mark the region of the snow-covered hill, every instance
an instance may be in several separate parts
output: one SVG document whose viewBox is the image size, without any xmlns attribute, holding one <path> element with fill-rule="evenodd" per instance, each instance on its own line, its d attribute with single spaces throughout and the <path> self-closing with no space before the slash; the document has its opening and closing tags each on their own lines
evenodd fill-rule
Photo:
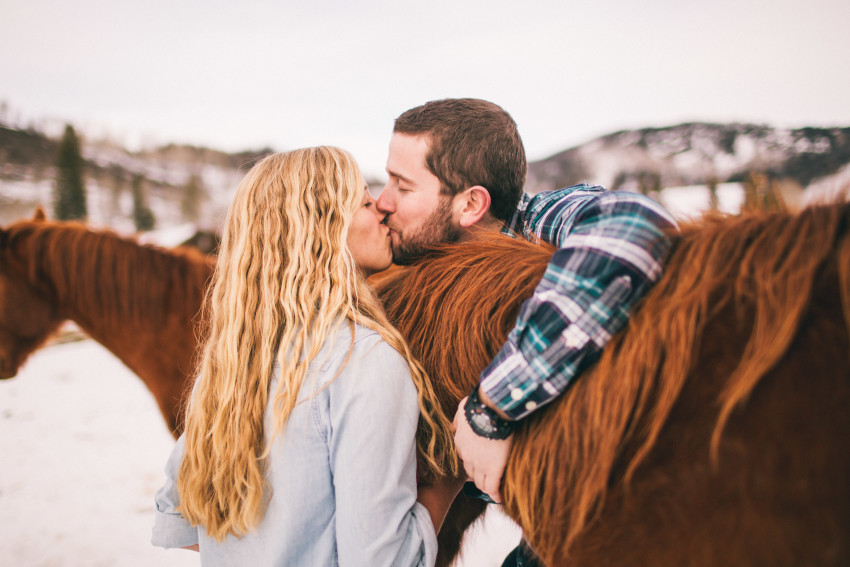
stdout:
<svg viewBox="0 0 850 567">
<path fill-rule="evenodd" d="M 777 129 L 762 125 L 689 123 L 670 127 L 623 131 L 604 136 L 530 164 L 526 187 L 533 192 L 584 182 L 602 185 L 609 188 L 649 192 L 671 187 L 730 182 L 747 182 L 753 173 L 763 174 L 772 179 L 796 182 L 801 187 L 808 187 L 814 183 L 824 185 L 841 185 L 845 178 L 844 168 L 850 163 L 850 128 L 819 128 Z"/>
<path fill-rule="evenodd" d="M 762 125 L 689 123 L 670 127 L 623 131 L 604 136 L 530 164 L 526 190 L 532 192 L 586 182 L 611 188 L 645 192 L 664 202 L 662 189 L 693 187 L 702 192 L 708 185 L 737 184 L 747 183 L 752 173 L 762 174 L 771 182 L 783 182 L 783 191 L 796 184 L 795 202 L 846 198 L 850 184 L 850 128 L 821 128 L 779 129 Z M 213 232 L 219 227 L 239 180 L 258 157 L 273 150 L 268 148 L 231 154 L 207 148 L 171 145 L 134 153 L 109 140 L 87 140 L 83 137 L 89 222 L 97 226 L 107 226 L 124 233 L 133 233 L 131 184 L 135 178 L 142 178 L 158 229 L 167 229 L 192 221 L 197 228 Z M 51 212 L 56 140 L 34 130 L 18 129 L 0 125 L 0 226 L 30 215 L 39 203 Z M 187 187 L 193 176 L 201 186 L 201 204 L 196 218 L 188 219 L 180 207 Z M 380 187 L 380 179 L 369 184 Z"/>
<path fill-rule="evenodd" d="M 268 148 L 234 154 L 230 154 L 206 148 L 171 145 L 134 153 L 108 140 L 87 140 L 83 137 L 81 148 L 86 165 L 85 178 L 88 206 L 88 221 L 95 226 L 110 227 L 122 233 L 132 233 L 135 229 L 132 220 L 132 184 L 137 177 L 142 181 L 150 209 L 154 212 L 157 228 L 166 228 L 192 221 L 201 229 L 215 230 L 221 222 L 237 185 L 248 168 L 258 157 L 272 151 Z M 44 206 L 50 215 L 55 174 L 53 161 L 58 142 L 36 131 L 7 128 L 0 125 L 0 223 L 4 224 L 30 215 L 37 204 Z M 200 208 L 196 218 L 187 220 L 181 205 L 187 185 L 194 176 L 200 187 Z"/>
</svg>

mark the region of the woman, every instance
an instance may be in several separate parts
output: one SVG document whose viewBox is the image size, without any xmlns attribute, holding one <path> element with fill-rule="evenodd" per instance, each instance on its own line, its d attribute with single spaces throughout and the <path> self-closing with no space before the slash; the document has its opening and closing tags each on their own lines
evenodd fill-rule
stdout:
<svg viewBox="0 0 850 567">
<path fill-rule="evenodd" d="M 252 168 L 240 185 L 228 215 L 217 264 L 205 304 L 207 326 L 197 380 L 187 408 L 186 428 L 167 464 L 167 483 L 157 492 L 157 516 L 152 538 L 155 546 L 199 548 L 203 565 L 433 565 L 436 554 L 436 533 L 461 483 L 456 480 L 416 490 L 417 424 L 420 436 L 419 459 L 437 473 L 457 473 L 449 423 L 438 413 L 434 394 L 398 332 L 390 326 L 365 277 L 391 265 L 390 238 L 353 158 L 337 148 L 319 147 L 268 156 Z"/>
</svg>

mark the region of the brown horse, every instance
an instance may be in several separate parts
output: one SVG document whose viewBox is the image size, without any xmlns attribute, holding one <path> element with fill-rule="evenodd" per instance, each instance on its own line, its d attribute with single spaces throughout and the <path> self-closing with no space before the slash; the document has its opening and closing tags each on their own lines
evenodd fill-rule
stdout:
<svg viewBox="0 0 850 567">
<path fill-rule="evenodd" d="M 197 343 L 196 329 L 204 290 L 215 260 L 190 249 L 164 249 L 143 245 L 108 231 L 93 230 L 79 223 L 47 222 L 40 210 L 32 220 L 19 222 L 0 230 L 0 379 L 14 377 L 29 355 L 43 345 L 65 320 L 71 320 L 109 350 L 141 378 L 154 397 L 172 434 L 177 438 L 183 427 L 182 401 L 194 380 L 193 366 Z M 442 565 L 447 565 L 459 550 L 462 532 L 483 510 L 483 505 L 475 501 L 453 511 L 450 526 L 440 533 Z"/>
<path fill-rule="evenodd" d="M 183 427 L 182 401 L 194 380 L 193 366 L 197 343 L 196 325 L 204 291 L 215 260 L 190 249 L 164 249 L 143 245 L 108 231 L 93 230 L 79 223 L 47 222 L 40 210 L 32 220 L 19 222 L 0 230 L 0 379 L 14 377 L 29 355 L 43 345 L 65 320 L 71 320 L 120 359 L 141 378 L 154 397 L 172 434 L 177 438 Z M 459 549 L 462 532 L 484 509 L 478 500 L 452 511 L 451 526 L 440 533 L 442 565 L 447 565 Z"/>
<path fill-rule="evenodd" d="M 191 249 L 165 250 L 150 246 L 143 246 L 108 231 L 93 231 L 80 224 L 47 222 L 40 212 L 33 220 L 20 222 L 0 230 L 0 378 L 13 378 L 29 355 L 43 344 L 62 322 L 69 319 L 108 349 L 142 379 L 155 398 L 172 434 L 178 436 L 182 428 L 181 400 L 191 377 L 196 340 L 193 324 L 212 265 L 206 257 Z"/>
<path fill-rule="evenodd" d="M 850 215 L 850 204 L 807 209 L 798 215 L 753 214 L 738 218 L 710 218 L 681 232 L 662 279 L 641 303 L 626 330 L 615 337 L 598 362 L 564 395 L 522 423 L 517 432 L 504 479 L 505 510 L 522 528 L 531 546 L 547 565 L 850 565 Z M 443 408 L 451 416 L 512 326 L 520 302 L 531 294 L 548 260 L 549 250 L 508 238 L 467 246 L 448 246 L 418 264 L 387 277 L 380 286 L 386 308 L 442 392 Z"/>
</svg>

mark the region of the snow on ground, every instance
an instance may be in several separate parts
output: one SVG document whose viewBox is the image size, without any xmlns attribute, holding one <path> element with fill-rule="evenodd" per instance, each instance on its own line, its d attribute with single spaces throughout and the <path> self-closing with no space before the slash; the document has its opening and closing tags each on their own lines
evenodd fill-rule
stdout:
<svg viewBox="0 0 850 567">
<path fill-rule="evenodd" d="M 660 201 L 673 216 L 680 220 L 695 220 L 710 208 L 710 192 L 707 186 L 702 185 L 664 188 L 660 192 Z M 724 213 L 735 214 L 739 212 L 743 201 L 743 189 L 740 183 L 720 183 L 717 187 L 718 210 Z"/>
<path fill-rule="evenodd" d="M 38 567 L 146 567 L 150 566 L 177 567 L 199 565 L 197 553 L 180 550 L 163 550 L 149 545 L 154 494 L 164 479 L 163 467 L 173 443 L 154 400 L 140 380 L 109 352 L 92 340 L 53 345 L 34 354 L 15 379 L 0 382 L 0 524 L 0 565 Z M 519 540 L 520 529 L 494 507 L 483 522 L 469 531 L 459 565 L 463 567 L 496 567 Z"/>
<path fill-rule="evenodd" d="M 850 200 L 850 165 L 845 165 L 833 175 L 819 179 L 810 184 L 806 190 L 804 201 L 807 204 L 839 202 L 844 202 Z"/>
</svg>

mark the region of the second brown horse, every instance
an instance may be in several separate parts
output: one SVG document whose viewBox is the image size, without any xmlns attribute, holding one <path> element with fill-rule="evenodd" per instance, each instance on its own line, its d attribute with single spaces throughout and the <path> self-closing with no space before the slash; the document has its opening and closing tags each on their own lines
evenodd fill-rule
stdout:
<svg viewBox="0 0 850 567">
<path fill-rule="evenodd" d="M 505 511 L 522 526 L 531 546 L 548 566 L 850 565 L 850 310 L 850 204 L 807 209 L 798 215 L 768 214 L 711 218 L 682 230 L 662 279 L 644 300 L 625 331 L 615 337 L 596 364 L 561 398 L 523 422 L 517 432 L 504 479 Z M 493 240 L 470 246 L 448 247 L 381 284 L 387 310 L 444 394 L 444 411 L 453 413 L 512 326 L 520 301 L 531 294 L 547 262 L 548 252 L 519 241 Z"/>
</svg>

